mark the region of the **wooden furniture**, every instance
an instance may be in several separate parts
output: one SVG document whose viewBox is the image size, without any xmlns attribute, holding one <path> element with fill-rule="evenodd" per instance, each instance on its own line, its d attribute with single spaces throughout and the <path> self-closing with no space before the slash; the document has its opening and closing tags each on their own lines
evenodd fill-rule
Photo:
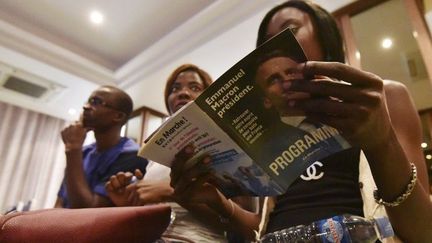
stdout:
<svg viewBox="0 0 432 243">
<path fill-rule="evenodd" d="M 135 140 L 139 145 L 155 130 L 161 125 L 167 116 L 166 114 L 160 112 L 144 106 L 134 110 L 128 122 L 126 123 L 124 136 L 128 137 Z"/>
</svg>

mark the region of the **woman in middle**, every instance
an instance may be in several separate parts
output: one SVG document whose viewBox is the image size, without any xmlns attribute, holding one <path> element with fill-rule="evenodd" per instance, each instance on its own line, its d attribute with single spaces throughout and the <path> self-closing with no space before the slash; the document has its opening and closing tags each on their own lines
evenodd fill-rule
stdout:
<svg viewBox="0 0 432 243">
<path fill-rule="evenodd" d="M 147 172 L 143 179 L 136 182 L 131 182 L 133 175 L 128 172 L 121 172 L 116 175 L 111 177 L 106 186 L 110 198 L 116 206 L 138 206 L 159 203 L 168 203 L 171 205 L 173 212 L 172 222 L 165 232 L 162 237 L 166 242 L 227 242 L 224 232 L 223 226 L 218 218 L 218 214 L 214 212 L 204 204 L 178 202 L 173 195 L 174 191 L 170 185 L 170 168 L 166 167 L 155 162 L 150 161 L 147 167 Z M 193 64 L 184 64 L 175 69 L 168 78 L 165 88 L 164 97 L 166 107 L 171 115 L 188 103 L 196 99 L 212 82 L 212 80 L 208 73 Z M 136 171 L 135 176 L 139 178 L 143 177 L 140 171 Z"/>
</svg>

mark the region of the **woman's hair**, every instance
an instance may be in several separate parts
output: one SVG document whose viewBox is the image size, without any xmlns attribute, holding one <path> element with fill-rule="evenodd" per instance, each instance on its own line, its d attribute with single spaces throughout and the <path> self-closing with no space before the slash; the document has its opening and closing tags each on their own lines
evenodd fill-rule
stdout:
<svg viewBox="0 0 432 243">
<path fill-rule="evenodd" d="M 295 8 L 308 14 L 314 22 L 314 29 L 317 33 L 318 39 L 324 53 L 324 61 L 344 62 L 345 58 L 344 56 L 343 41 L 336 23 L 333 17 L 324 9 L 318 5 L 307 0 L 290 0 L 276 6 L 267 13 L 260 24 L 258 34 L 256 46 L 263 44 L 266 40 L 267 29 L 271 19 L 275 13 L 282 9 L 289 7 Z"/>
<path fill-rule="evenodd" d="M 165 87 L 164 93 L 164 97 L 165 105 L 168 111 L 169 111 L 168 101 L 168 97 L 171 93 L 171 89 L 173 84 L 176 80 L 178 75 L 183 72 L 188 71 L 196 72 L 199 76 L 203 82 L 204 88 L 207 88 L 213 81 L 209 74 L 205 71 L 201 69 L 197 66 L 193 64 L 183 64 L 174 70 L 170 75 L 167 80 Z"/>
</svg>

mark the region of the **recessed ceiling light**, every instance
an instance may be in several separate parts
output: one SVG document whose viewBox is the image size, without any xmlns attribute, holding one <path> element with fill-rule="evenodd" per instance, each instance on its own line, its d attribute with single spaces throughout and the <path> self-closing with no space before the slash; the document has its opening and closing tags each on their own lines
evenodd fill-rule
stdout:
<svg viewBox="0 0 432 243">
<path fill-rule="evenodd" d="M 431 160 L 432 159 L 432 155 L 428 154 L 426 155 L 426 159 Z"/>
<path fill-rule="evenodd" d="M 101 12 L 95 10 L 90 13 L 90 18 L 91 22 L 97 25 L 99 25 L 103 23 L 104 19 L 104 17 Z"/>
<path fill-rule="evenodd" d="M 381 44 L 384 49 L 388 49 L 392 47 L 393 43 L 392 39 L 388 38 L 387 38 L 383 39 L 383 40 Z"/>
<path fill-rule="evenodd" d="M 73 108 L 70 108 L 68 111 L 68 113 L 72 116 L 76 114 L 77 112 L 77 110 Z"/>
<path fill-rule="evenodd" d="M 427 143 L 423 142 L 422 144 L 421 142 L 421 147 L 424 148 L 425 148 L 429 145 Z"/>
</svg>

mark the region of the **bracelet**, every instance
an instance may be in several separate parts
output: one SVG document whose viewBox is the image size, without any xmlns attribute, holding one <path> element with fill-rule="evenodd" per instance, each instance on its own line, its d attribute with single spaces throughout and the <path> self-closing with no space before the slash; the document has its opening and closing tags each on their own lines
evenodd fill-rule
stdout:
<svg viewBox="0 0 432 243">
<path fill-rule="evenodd" d="M 376 203 L 389 207 L 394 207 L 398 206 L 408 198 L 412 192 L 416 184 L 417 180 L 417 171 L 416 166 L 412 163 L 410 163 L 411 167 L 411 176 L 410 181 L 406 188 L 404 192 L 398 196 L 394 201 L 388 202 L 384 201 L 379 194 L 378 190 L 374 190 L 374 196 Z"/>
<path fill-rule="evenodd" d="M 230 222 L 230 218 L 234 215 L 235 211 L 235 207 L 233 201 L 230 199 L 227 200 L 230 202 L 230 208 L 231 208 L 229 216 L 226 217 L 219 215 L 219 219 L 221 223 L 226 224 Z"/>
</svg>

